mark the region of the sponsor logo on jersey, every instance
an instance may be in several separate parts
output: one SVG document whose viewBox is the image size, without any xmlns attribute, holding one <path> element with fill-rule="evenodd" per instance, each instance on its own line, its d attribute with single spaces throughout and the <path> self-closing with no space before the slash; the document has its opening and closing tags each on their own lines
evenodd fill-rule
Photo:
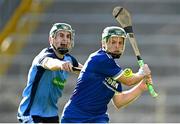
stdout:
<svg viewBox="0 0 180 124">
<path fill-rule="evenodd" d="M 121 92 L 122 90 L 121 84 L 115 80 L 111 78 L 105 78 L 104 84 L 109 88 L 114 91 L 117 92 Z"/>
<path fill-rule="evenodd" d="M 61 89 L 64 89 L 64 87 L 66 80 L 64 80 L 60 79 L 62 78 L 57 77 L 53 78 L 53 81 L 52 81 L 54 85 L 55 85 Z"/>
</svg>

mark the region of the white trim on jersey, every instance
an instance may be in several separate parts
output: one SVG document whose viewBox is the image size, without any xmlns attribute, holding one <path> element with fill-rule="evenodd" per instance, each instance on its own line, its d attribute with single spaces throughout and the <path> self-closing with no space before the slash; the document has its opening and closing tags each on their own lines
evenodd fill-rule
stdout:
<svg viewBox="0 0 180 124">
<path fill-rule="evenodd" d="M 120 77 L 122 76 L 123 72 L 123 70 L 122 70 L 118 73 L 113 77 L 111 77 L 115 80 L 116 80 Z"/>
</svg>

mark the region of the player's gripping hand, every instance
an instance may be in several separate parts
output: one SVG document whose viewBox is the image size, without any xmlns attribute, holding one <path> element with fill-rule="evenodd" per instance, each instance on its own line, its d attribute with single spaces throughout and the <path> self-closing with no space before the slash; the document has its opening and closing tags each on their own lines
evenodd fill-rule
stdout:
<svg viewBox="0 0 180 124">
<path fill-rule="evenodd" d="M 147 76 L 141 81 L 140 86 L 141 91 L 147 91 L 148 89 L 147 85 L 145 84 L 147 83 L 151 83 L 152 85 L 153 80 L 152 82 L 152 77 L 153 76 L 149 75 Z"/>
<path fill-rule="evenodd" d="M 151 74 L 151 70 L 149 68 L 147 64 L 145 64 L 141 67 L 140 68 L 138 72 L 138 74 L 142 75 L 147 76 Z"/>
<path fill-rule="evenodd" d="M 73 71 L 72 68 L 73 66 L 70 62 L 66 61 L 62 61 L 61 64 L 60 68 L 61 66 L 61 70 L 72 72 Z"/>
</svg>

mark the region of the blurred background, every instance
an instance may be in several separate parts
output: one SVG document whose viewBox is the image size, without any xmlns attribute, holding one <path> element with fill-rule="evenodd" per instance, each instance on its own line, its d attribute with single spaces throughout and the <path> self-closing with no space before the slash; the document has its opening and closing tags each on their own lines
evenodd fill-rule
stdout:
<svg viewBox="0 0 180 124">
<path fill-rule="evenodd" d="M 124 7 L 131 11 L 134 30 L 142 56 L 145 62 L 149 64 L 152 71 L 153 78 L 155 89 L 159 92 L 159 96 L 156 100 L 150 96 L 148 92 L 139 97 L 139 99 L 125 108 L 118 110 L 116 110 L 110 102 L 108 111 L 111 119 L 110 123 L 125 122 L 135 123 L 142 122 L 159 123 L 180 122 L 180 83 L 180 35 L 180 0 L 0 0 L 0 122 L 17 122 L 16 115 L 19 103 L 22 98 L 21 94 L 26 84 L 27 76 L 33 58 L 45 47 L 49 47 L 48 38 L 48 33 L 53 23 L 58 22 L 65 22 L 71 24 L 75 31 L 75 46 L 71 53 L 83 64 L 88 57 L 88 55 L 101 47 L 100 43 L 102 30 L 107 26 L 118 25 L 111 13 L 114 7 L 119 5 Z M 118 62 L 123 68 L 131 67 L 134 72 L 138 71 L 138 65 L 130 44 L 127 41 L 126 50 L 124 54 Z M 70 95 L 75 85 L 76 75 L 71 74 L 64 90 L 64 95 L 59 101 L 59 114 L 61 114 L 62 110 Z M 123 86 L 125 90 L 127 87 Z"/>
</svg>

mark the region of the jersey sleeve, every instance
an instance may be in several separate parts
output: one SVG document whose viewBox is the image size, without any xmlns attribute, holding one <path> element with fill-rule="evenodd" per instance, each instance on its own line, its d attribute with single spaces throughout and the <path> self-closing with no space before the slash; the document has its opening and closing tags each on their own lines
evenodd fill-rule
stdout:
<svg viewBox="0 0 180 124">
<path fill-rule="evenodd" d="M 50 54 L 46 54 L 43 56 L 39 57 L 38 64 L 41 65 L 42 65 L 44 59 L 47 57 L 53 58 L 54 57 Z"/>
<path fill-rule="evenodd" d="M 71 59 L 72 60 L 72 64 L 74 67 L 78 67 L 79 65 L 77 60 L 76 59 L 76 58 L 69 54 L 67 54 Z"/>
<path fill-rule="evenodd" d="M 108 77 L 112 77 L 114 79 L 118 77 L 120 76 L 118 75 L 121 75 L 123 70 L 122 69 L 114 60 L 115 59 L 108 58 L 104 59 L 102 60 L 104 61 L 100 61 L 94 60 L 97 62 L 93 62 L 97 64 L 93 64 L 97 67 L 94 68 L 96 72 L 106 75 Z"/>
<path fill-rule="evenodd" d="M 42 66 L 42 64 L 44 60 L 46 57 L 55 58 L 54 54 L 50 52 L 47 51 L 49 50 L 43 50 L 39 53 L 40 54 L 36 56 L 33 62 L 35 64 L 38 66 Z"/>
</svg>

